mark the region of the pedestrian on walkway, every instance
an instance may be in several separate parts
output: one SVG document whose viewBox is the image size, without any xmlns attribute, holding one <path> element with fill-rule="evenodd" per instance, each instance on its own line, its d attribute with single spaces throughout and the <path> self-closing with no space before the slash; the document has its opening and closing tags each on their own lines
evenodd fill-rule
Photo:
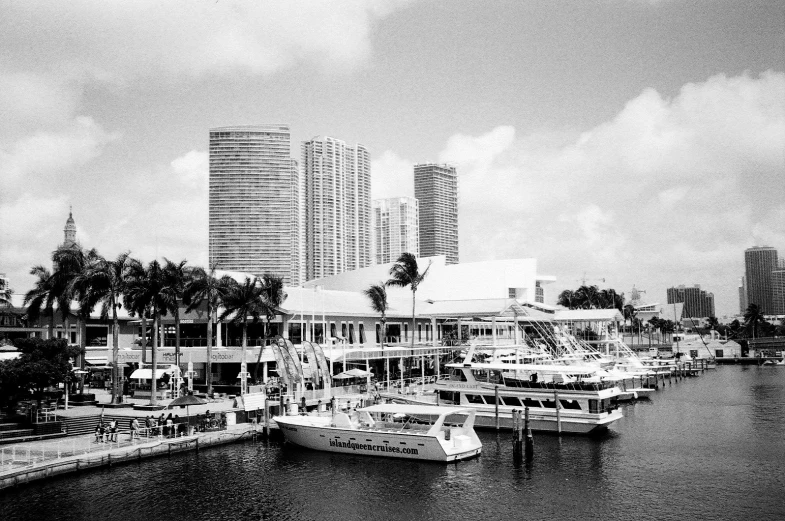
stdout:
<svg viewBox="0 0 785 521">
<path fill-rule="evenodd" d="M 110 441 L 113 442 L 117 442 L 118 424 L 118 423 L 116 419 L 112 419 L 109 423 L 109 429 Z"/>
<path fill-rule="evenodd" d="M 133 440 L 134 438 L 139 439 L 139 423 L 137 418 L 133 418 L 130 423 L 131 436 L 130 439 Z"/>
</svg>

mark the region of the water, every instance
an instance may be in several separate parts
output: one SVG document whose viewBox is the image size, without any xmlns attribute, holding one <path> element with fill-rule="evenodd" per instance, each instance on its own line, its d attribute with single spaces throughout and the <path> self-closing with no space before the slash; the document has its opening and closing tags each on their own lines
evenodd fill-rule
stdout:
<svg viewBox="0 0 785 521">
<path fill-rule="evenodd" d="M 0 516 L 3 520 L 152 519 L 332 520 L 551 519 L 723 519 L 785 519 L 785 469 L 785 368 L 726 366 L 660 390 L 651 401 L 624 406 L 625 417 L 602 438 L 558 437 L 535 433 L 535 455 L 530 464 L 515 465 L 509 433 L 480 432 L 485 447 L 480 459 L 448 465 L 306 451 L 278 443 L 250 442 L 103 469 L 64 477 L 0 493 Z"/>
</svg>

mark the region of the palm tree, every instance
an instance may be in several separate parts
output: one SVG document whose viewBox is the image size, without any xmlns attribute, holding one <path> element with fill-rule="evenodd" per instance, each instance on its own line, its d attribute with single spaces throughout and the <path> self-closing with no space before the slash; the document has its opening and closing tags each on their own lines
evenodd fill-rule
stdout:
<svg viewBox="0 0 785 521">
<path fill-rule="evenodd" d="M 381 282 L 378 284 L 373 284 L 363 292 L 369 299 L 373 310 L 381 315 L 380 321 L 381 323 L 381 346 L 384 351 L 384 341 L 386 333 L 386 313 L 389 308 L 385 283 Z"/>
<path fill-rule="evenodd" d="M 214 264 L 210 269 L 209 273 L 199 266 L 190 270 L 188 280 L 183 295 L 183 301 L 187 308 L 187 312 L 193 311 L 206 301 L 208 318 L 207 325 L 207 358 L 206 373 L 207 393 L 212 395 L 212 363 L 211 359 L 212 351 L 213 321 L 217 319 L 217 310 L 227 292 L 229 287 L 234 280 L 226 274 L 218 280 L 215 275 L 216 267 Z"/>
<path fill-rule="evenodd" d="M 163 269 L 157 260 L 151 261 L 146 267 L 136 259 L 129 262 L 126 275 L 125 288 L 126 292 L 125 296 L 130 304 L 129 308 L 137 310 L 150 308 L 153 318 L 153 327 L 151 353 L 152 377 L 151 396 L 150 405 L 156 406 L 157 402 L 157 382 L 156 378 L 158 337 L 158 330 L 161 317 L 166 315 L 167 310 L 166 301 L 163 294 L 165 283 Z"/>
<path fill-rule="evenodd" d="M 123 296 L 123 304 L 131 317 L 139 315 L 141 322 L 141 327 L 142 333 L 140 341 L 140 346 L 142 350 L 142 362 L 147 363 L 146 349 L 147 347 L 147 321 L 151 314 L 151 300 L 144 291 L 139 291 L 137 279 L 144 278 L 144 268 L 142 263 L 138 259 L 128 258 L 126 271 L 124 275 L 125 285 L 125 290 Z"/>
<path fill-rule="evenodd" d="M 118 403 L 121 395 L 120 379 L 121 375 L 119 364 L 119 322 L 117 314 L 117 310 L 122 307 L 121 298 L 125 289 L 125 275 L 128 268 L 129 258 L 129 252 L 119 254 L 115 260 L 108 260 L 94 251 L 87 255 L 83 271 L 74 279 L 74 286 L 79 294 L 82 309 L 85 314 L 89 314 L 97 304 L 101 304 L 101 318 L 107 321 L 111 309 L 112 331 L 112 359 L 113 363 L 112 396 L 112 403 Z"/>
<path fill-rule="evenodd" d="M 48 337 L 54 338 L 54 311 L 55 295 L 52 290 L 53 280 L 51 272 L 39 264 L 31 269 L 30 274 L 37 277 L 34 288 L 27 292 L 24 299 L 28 321 L 32 322 L 36 320 L 40 317 L 42 309 L 48 314 L 49 318 Z"/>
<path fill-rule="evenodd" d="M 565 290 L 558 295 L 557 304 L 568 308 L 569 309 L 575 309 L 575 303 L 577 299 L 574 291 L 570 290 Z"/>
<path fill-rule="evenodd" d="M 420 273 L 416 258 L 413 254 L 406 252 L 400 255 L 396 262 L 391 268 L 389 272 L 391 277 L 387 282 L 388 286 L 404 287 L 409 286 L 412 292 L 412 321 L 411 348 L 414 349 L 415 323 L 415 300 L 416 292 L 420 283 L 424 280 L 430 267 L 430 263 L 424 272 Z"/>
<path fill-rule="evenodd" d="M 253 323 L 257 323 L 262 315 L 265 313 L 265 306 L 263 302 L 262 288 L 258 278 L 251 279 L 246 277 L 244 283 L 240 284 L 235 281 L 230 285 L 226 294 L 223 299 L 223 305 L 225 309 L 219 318 L 221 321 L 233 314 L 231 322 L 242 324 L 242 345 L 241 360 L 245 362 L 247 346 L 247 334 L 248 316 L 252 317 Z M 246 386 L 241 385 L 241 391 Z"/>
<path fill-rule="evenodd" d="M 284 286 L 282 278 L 269 273 L 265 273 L 260 281 L 261 285 L 262 305 L 264 309 L 265 320 L 264 327 L 264 339 L 260 348 L 256 364 L 254 370 L 254 381 L 258 376 L 258 369 L 261 362 L 262 353 L 269 335 L 270 323 L 275 317 L 276 313 L 288 296 L 283 289 Z"/>
<path fill-rule="evenodd" d="M 757 336 L 758 329 L 758 325 L 764 322 L 765 320 L 764 316 L 757 304 L 751 303 L 747 308 L 744 314 L 745 324 L 747 330 L 752 332 L 753 339 Z"/>
<path fill-rule="evenodd" d="M 167 310 L 172 314 L 175 322 L 175 360 L 178 367 L 180 366 L 180 320 L 179 305 L 182 298 L 187 280 L 187 275 L 186 260 L 176 263 L 165 258 L 165 264 L 163 268 L 163 277 L 164 283 L 161 294 Z"/>
</svg>

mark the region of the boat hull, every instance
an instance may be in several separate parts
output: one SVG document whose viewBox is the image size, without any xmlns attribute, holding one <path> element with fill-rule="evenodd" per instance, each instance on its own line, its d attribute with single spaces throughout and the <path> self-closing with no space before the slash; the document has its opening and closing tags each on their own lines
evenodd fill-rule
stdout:
<svg viewBox="0 0 785 521">
<path fill-rule="evenodd" d="M 280 417 L 275 419 L 286 440 L 296 445 L 315 450 L 348 454 L 443 462 L 463 460 L 478 456 L 481 452 L 481 446 L 473 446 L 466 437 L 458 437 L 454 440 L 441 441 L 436 437 L 407 433 L 403 428 L 397 433 L 391 429 L 379 430 L 357 430 L 330 426 L 329 421 L 322 425 L 307 425 Z"/>
</svg>

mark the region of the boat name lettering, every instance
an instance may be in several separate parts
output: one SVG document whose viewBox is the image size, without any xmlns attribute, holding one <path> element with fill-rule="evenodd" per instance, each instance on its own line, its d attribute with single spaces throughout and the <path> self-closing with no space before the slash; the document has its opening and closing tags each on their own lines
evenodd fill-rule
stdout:
<svg viewBox="0 0 785 521">
<path fill-rule="evenodd" d="M 362 444 L 351 442 L 343 442 L 331 439 L 329 442 L 330 447 L 346 448 L 354 450 L 360 450 L 372 452 L 381 452 L 396 453 L 418 455 L 418 449 L 414 448 L 400 447 L 396 446 L 382 445 Z"/>
</svg>

